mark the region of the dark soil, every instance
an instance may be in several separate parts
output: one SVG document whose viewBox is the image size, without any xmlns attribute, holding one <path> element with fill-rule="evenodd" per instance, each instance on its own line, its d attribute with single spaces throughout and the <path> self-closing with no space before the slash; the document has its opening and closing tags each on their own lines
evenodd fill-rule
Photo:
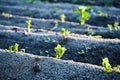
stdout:
<svg viewBox="0 0 120 80">
<path fill-rule="evenodd" d="M 63 56 L 62 59 L 67 60 L 71 60 L 77 62 L 81 62 L 88 63 L 100 66 L 103 58 L 108 57 L 112 66 L 120 64 L 120 30 L 115 30 L 113 27 L 113 30 L 109 30 L 107 26 L 108 24 L 112 24 L 113 26 L 116 21 L 120 23 L 120 10 L 119 6 L 115 7 L 114 6 L 115 2 L 109 2 L 111 6 L 107 7 L 102 6 L 108 4 L 105 2 L 103 3 L 98 1 L 104 1 L 102 0 L 96 0 L 96 3 L 91 3 L 91 0 L 89 1 L 85 0 L 84 3 L 86 7 L 89 4 L 94 5 L 90 7 L 94 10 L 88 12 L 91 14 L 91 18 L 84 25 L 80 25 L 78 20 L 77 19 L 78 15 L 76 15 L 73 11 L 73 9 L 81 5 L 75 4 L 70 4 L 71 2 L 73 0 L 69 1 L 70 0 L 66 1 L 70 3 L 57 3 L 60 2 L 64 2 L 65 0 L 58 1 L 55 3 L 46 3 L 38 1 L 39 2 L 26 3 L 21 0 L 15 0 L 17 1 L 11 0 L 0 0 L 0 49 L 8 49 L 8 47 L 17 43 L 19 44 L 19 51 L 21 51 L 21 49 L 25 49 L 26 52 L 32 54 L 36 55 L 43 56 L 55 57 L 55 53 L 54 48 L 55 48 L 57 44 L 61 44 L 62 46 L 66 47 L 67 50 Z M 29 34 L 27 31 L 26 19 L 27 20 L 31 19 L 31 31 Z M 70 31 L 71 33 L 72 34 L 66 35 L 62 35 L 60 32 L 61 28 L 65 28 L 65 29 Z M 99 16 L 96 12 L 100 10 L 108 14 L 108 16 L 107 17 Z M 62 14 L 64 13 L 66 17 L 66 20 L 63 24 L 60 20 L 60 15 Z M 3 12 L 7 13 L 12 14 L 12 17 L 10 18 L 9 19 L 2 15 Z M 88 34 L 88 28 L 91 28 L 92 30 L 95 34 L 91 36 L 89 35 Z M 83 49 L 85 52 L 84 54 L 80 54 L 80 53 Z M 36 68 L 35 66 L 35 71 L 41 71 L 37 69 Z M 77 2 L 75 3 L 80 3 L 84 1 Z M 54 25 L 58 24 L 58 26 Z M 72 80 L 76 80 L 78 79 L 74 79 Z M 101 36 L 100 38 L 98 37 Z M 71 80 L 73 79 L 68 79 Z M 115 79 L 118 80 L 120 79 Z"/>
</svg>

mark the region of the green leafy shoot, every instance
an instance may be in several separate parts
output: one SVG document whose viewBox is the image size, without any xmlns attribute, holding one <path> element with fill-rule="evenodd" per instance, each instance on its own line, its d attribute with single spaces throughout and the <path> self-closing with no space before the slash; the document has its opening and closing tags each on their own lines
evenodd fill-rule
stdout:
<svg viewBox="0 0 120 80">
<path fill-rule="evenodd" d="M 88 27 L 87 31 L 87 35 L 92 36 L 96 33 L 92 30 L 93 29 Z"/>
<path fill-rule="evenodd" d="M 4 13 L 4 11 L 2 14 L 4 17 L 9 19 L 13 17 L 13 15 L 8 13 Z"/>
<path fill-rule="evenodd" d="M 107 25 L 109 30 L 111 31 L 113 27 L 111 24 L 109 24 Z"/>
<path fill-rule="evenodd" d="M 13 52 L 13 46 L 9 46 L 8 50 L 9 52 Z"/>
<path fill-rule="evenodd" d="M 19 44 L 16 43 L 13 47 L 13 51 L 16 52 L 18 52 Z"/>
<path fill-rule="evenodd" d="M 91 7 L 80 6 L 79 8 L 75 8 L 74 11 L 78 16 L 78 20 L 79 20 L 81 25 L 84 25 L 86 21 L 90 19 L 91 16 L 88 12 L 88 11 L 90 8 Z"/>
<path fill-rule="evenodd" d="M 102 58 L 102 66 L 104 67 L 104 71 L 108 73 L 112 71 L 111 68 L 111 66 L 109 62 L 108 58 L 104 58 L 103 60 Z"/>
<path fill-rule="evenodd" d="M 63 24 L 65 21 L 66 16 L 63 14 L 60 15 L 61 21 Z"/>
<path fill-rule="evenodd" d="M 55 53 L 56 51 L 55 57 L 56 55 L 56 58 L 60 59 L 63 55 L 67 49 L 64 47 L 63 47 L 59 44 L 58 43 L 57 47 L 54 48 Z"/>
<path fill-rule="evenodd" d="M 118 65 L 114 67 L 113 68 L 115 72 L 120 73 L 120 65 Z"/>
<path fill-rule="evenodd" d="M 114 24 L 115 30 L 118 30 L 120 28 L 119 23 L 120 22 L 115 22 Z"/>
<path fill-rule="evenodd" d="M 61 34 L 65 35 L 69 35 L 70 33 L 71 32 L 67 30 L 64 28 L 63 27 L 60 31 Z"/>
<path fill-rule="evenodd" d="M 104 17 L 108 17 L 108 14 L 106 13 L 101 12 L 103 11 L 98 11 L 98 15 Z"/>
<path fill-rule="evenodd" d="M 31 30 L 31 20 L 27 20 L 26 22 L 28 30 L 29 33 Z"/>
<path fill-rule="evenodd" d="M 80 50 L 82 51 L 77 53 L 80 55 L 85 54 L 85 51 L 83 50 Z"/>
<path fill-rule="evenodd" d="M 6 50 L 9 52 L 18 52 L 19 46 L 20 45 L 16 43 L 15 45 L 9 46 L 10 47 Z"/>
</svg>

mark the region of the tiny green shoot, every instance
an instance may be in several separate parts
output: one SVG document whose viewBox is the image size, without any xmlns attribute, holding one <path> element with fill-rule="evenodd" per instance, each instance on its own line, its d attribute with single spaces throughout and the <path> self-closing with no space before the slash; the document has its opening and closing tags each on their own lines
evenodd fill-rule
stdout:
<svg viewBox="0 0 120 80">
<path fill-rule="evenodd" d="M 66 16 L 63 14 L 60 15 L 61 21 L 63 24 L 65 21 Z"/>
<path fill-rule="evenodd" d="M 103 11 L 98 11 L 98 15 L 104 17 L 108 17 L 108 14 L 106 13 L 101 12 Z"/>
<path fill-rule="evenodd" d="M 19 44 L 16 43 L 13 47 L 13 51 L 16 52 L 18 52 Z"/>
<path fill-rule="evenodd" d="M 93 29 L 88 27 L 87 30 L 87 35 L 92 36 L 96 33 L 92 30 Z"/>
<path fill-rule="evenodd" d="M 69 35 L 70 33 L 71 32 L 65 29 L 66 28 L 61 28 L 60 33 L 64 35 Z"/>
<path fill-rule="evenodd" d="M 118 65 L 114 67 L 113 68 L 115 72 L 120 73 L 120 65 Z"/>
<path fill-rule="evenodd" d="M 112 26 L 113 25 L 109 24 L 107 25 L 109 30 L 111 31 L 112 30 Z"/>
<path fill-rule="evenodd" d="M 9 52 L 18 52 L 19 46 L 19 44 L 15 43 L 17 44 L 9 46 L 10 47 L 6 50 Z"/>
<path fill-rule="evenodd" d="M 114 24 L 115 30 L 118 30 L 120 28 L 119 23 L 120 22 L 115 22 Z"/>
<path fill-rule="evenodd" d="M 31 30 L 31 20 L 27 20 L 26 22 L 28 30 L 29 33 Z"/>
<path fill-rule="evenodd" d="M 55 57 L 56 55 L 56 58 L 60 59 L 63 55 L 67 49 L 66 48 L 61 46 L 59 43 L 54 49 L 55 53 L 56 51 Z"/>
<path fill-rule="evenodd" d="M 104 67 L 104 71 L 108 73 L 112 71 L 111 68 L 111 64 L 110 66 L 109 59 L 108 58 L 104 58 L 103 60 L 102 58 L 102 66 Z"/>
<path fill-rule="evenodd" d="M 9 46 L 8 51 L 11 52 L 13 51 L 13 46 Z"/>
<path fill-rule="evenodd" d="M 80 50 L 82 51 L 77 53 L 80 55 L 85 54 L 85 51 L 83 50 Z"/>
<path fill-rule="evenodd" d="M 4 11 L 2 14 L 4 17 L 9 19 L 13 17 L 13 15 L 8 13 L 4 13 Z"/>
<path fill-rule="evenodd" d="M 84 25 L 86 21 L 90 19 L 91 16 L 88 12 L 88 10 L 91 8 L 89 7 L 81 6 L 77 9 L 76 7 L 74 10 L 74 11 L 78 16 L 78 20 L 79 20 L 81 25 Z"/>
</svg>

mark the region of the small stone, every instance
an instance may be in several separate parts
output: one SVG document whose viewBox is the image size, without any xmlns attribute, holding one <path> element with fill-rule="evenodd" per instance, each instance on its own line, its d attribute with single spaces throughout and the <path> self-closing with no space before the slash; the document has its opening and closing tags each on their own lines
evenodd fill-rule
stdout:
<svg viewBox="0 0 120 80">
<path fill-rule="evenodd" d="M 41 71 L 39 65 L 37 63 L 33 68 L 34 71 L 36 72 L 40 72 Z"/>
</svg>

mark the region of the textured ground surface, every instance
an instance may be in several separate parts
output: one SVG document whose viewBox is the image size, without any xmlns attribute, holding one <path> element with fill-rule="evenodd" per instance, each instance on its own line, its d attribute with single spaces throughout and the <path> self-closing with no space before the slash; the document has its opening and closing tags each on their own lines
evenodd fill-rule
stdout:
<svg viewBox="0 0 120 80">
<path fill-rule="evenodd" d="M 53 58 L 43 57 L 36 56 L 25 53 L 10 53 L 3 51 L 5 50 L 0 50 L 0 80 L 107 80 L 119 80 L 120 78 L 119 74 L 113 72 L 108 74 L 104 72 L 102 67 L 100 67 L 93 65 L 81 63 L 76 63 L 72 61 L 66 61 L 54 59 Z"/>
<path fill-rule="evenodd" d="M 108 57 L 112 67 L 120 64 L 120 30 L 115 30 L 114 26 L 112 31 L 107 28 L 108 23 L 114 25 L 115 21 L 120 23 L 120 6 L 115 4 L 120 4 L 118 0 L 115 1 L 113 0 L 109 2 L 102 0 L 91 1 L 91 0 L 87 1 L 87 0 L 76 2 L 78 4 L 72 4 L 74 3 L 68 0 L 69 3 L 61 3 L 67 1 L 63 0 L 58 0 L 54 3 L 44 2 L 35 2 L 29 3 L 23 2 L 26 0 L 0 0 L 0 80 L 120 80 L 120 74 L 116 73 L 117 72 L 112 72 L 108 74 L 104 72 L 101 66 L 102 59 L 105 57 Z M 89 10 L 91 17 L 86 23 L 85 25 L 80 25 L 77 19 L 78 15 L 74 13 L 73 9 L 83 5 L 91 5 L 91 10 Z M 58 43 L 59 44 L 63 45 L 67 50 L 61 59 L 63 60 L 54 59 L 55 53 L 54 49 Z M 16 43 L 20 44 L 19 45 L 19 52 L 24 48 L 26 53 L 10 53 L 5 50 L 10 46 Z M 61 28 L 65 28 L 65 29 L 70 31 L 72 33 L 69 35 L 62 35 L 60 32 Z M 31 32 L 28 34 L 27 29 L 26 20 L 31 20 Z M 97 14 L 98 10 L 108 14 L 108 17 L 104 17 Z M 61 14 L 65 14 L 66 18 L 65 23 L 61 22 L 60 17 Z M 95 34 L 92 36 L 88 36 L 88 28 L 92 29 Z M 2 14 L 7 13 L 12 14 L 12 18 L 8 18 Z M 79 54 L 83 49 L 86 54 Z M 98 36 L 103 36 L 101 37 Z"/>
</svg>

